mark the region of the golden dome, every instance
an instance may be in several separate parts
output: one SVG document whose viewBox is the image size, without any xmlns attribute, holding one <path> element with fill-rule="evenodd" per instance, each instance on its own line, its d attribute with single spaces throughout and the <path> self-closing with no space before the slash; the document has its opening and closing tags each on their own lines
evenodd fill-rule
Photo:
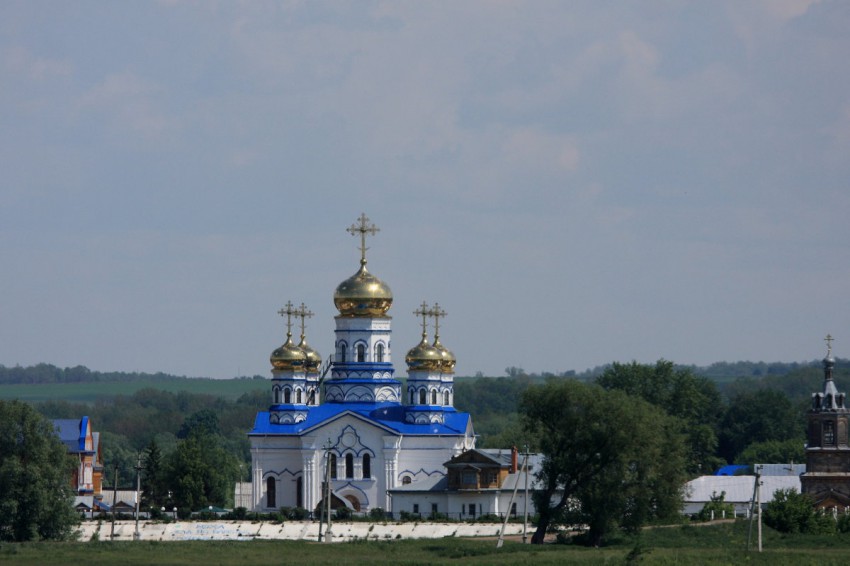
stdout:
<svg viewBox="0 0 850 566">
<path fill-rule="evenodd" d="M 341 315 L 355 317 L 384 317 L 392 304 L 392 293 L 388 285 L 367 271 L 364 261 L 361 261 L 361 267 L 356 274 L 339 284 L 334 293 L 334 303 Z"/>
<path fill-rule="evenodd" d="M 291 333 L 287 333 L 287 340 L 283 345 L 272 352 L 270 359 L 273 369 L 278 370 L 298 370 L 303 369 L 307 358 L 305 352 L 291 342 Z"/>
<path fill-rule="evenodd" d="M 305 336 L 302 333 L 301 340 L 297 347 L 305 354 L 305 367 L 307 371 L 313 372 L 317 372 L 322 362 L 321 354 L 307 344 Z"/>
<path fill-rule="evenodd" d="M 435 336 L 435 340 L 433 346 L 441 355 L 441 368 L 444 373 L 453 373 L 456 363 L 456 358 L 453 353 L 440 343 L 438 336 Z"/>
<path fill-rule="evenodd" d="M 424 333 L 421 342 L 407 353 L 405 360 L 410 371 L 422 370 L 427 371 L 439 370 L 442 364 L 442 356 L 440 351 L 428 343 L 427 338 Z"/>
</svg>

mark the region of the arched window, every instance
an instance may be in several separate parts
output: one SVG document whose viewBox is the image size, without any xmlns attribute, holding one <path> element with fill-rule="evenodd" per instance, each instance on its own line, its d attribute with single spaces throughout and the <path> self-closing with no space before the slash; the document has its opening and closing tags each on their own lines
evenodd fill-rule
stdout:
<svg viewBox="0 0 850 566">
<path fill-rule="evenodd" d="M 823 425 L 824 435 L 824 445 L 834 445 L 835 441 L 834 423 L 831 421 L 824 421 Z"/>
<path fill-rule="evenodd" d="M 285 388 L 284 391 L 284 404 L 290 404 L 291 402 L 291 391 L 289 388 Z"/>
<path fill-rule="evenodd" d="M 356 347 L 356 362 L 365 362 L 366 352 L 366 348 L 364 344 L 358 344 Z"/>
<path fill-rule="evenodd" d="M 444 400 L 443 405 L 448 406 L 450 405 L 449 397 L 449 393 L 448 391 L 444 391 L 444 396 L 443 394 Z"/>
<path fill-rule="evenodd" d="M 380 342 L 376 347 L 376 361 L 379 362 L 383 362 L 384 360 L 384 345 Z"/>
<path fill-rule="evenodd" d="M 345 363 L 346 361 L 347 347 L 345 343 L 344 342 L 340 344 L 340 362 Z"/>
<path fill-rule="evenodd" d="M 371 479 L 371 456 L 367 453 L 363 455 L 362 462 L 362 475 L 364 479 Z"/>
<path fill-rule="evenodd" d="M 315 393 L 316 393 L 315 389 L 311 387 L 309 390 L 308 395 L 308 404 L 312 405 L 315 404 Z"/>
<path fill-rule="evenodd" d="M 274 398 L 274 403 L 279 405 L 280 401 L 280 389 L 277 387 L 275 387 L 273 392 Z"/>
<path fill-rule="evenodd" d="M 427 394 L 425 389 L 424 388 L 419 390 L 419 404 L 422 405 L 426 404 L 427 400 Z"/>
<path fill-rule="evenodd" d="M 354 477 L 354 457 L 352 453 L 348 453 L 345 457 L 345 477 L 350 479 Z"/>
<path fill-rule="evenodd" d="M 431 403 L 432 405 L 436 405 L 437 403 L 437 392 L 436 390 L 432 390 L 431 395 Z"/>
<path fill-rule="evenodd" d="M 302 391 L 301 389 L 297 389 L 296 392 L 296 403 L 298 403 L 298 404 L 302 403 Z"/>
<path fill-rule="evenodd" d="M 406 475 L 402 477 L 402 485 L 407 485 L 412 483 L 412 479 L 410 476 Z"/>
<path fill-rule="evenodd" d="M 272 477 L 268 477 L 266 481 L 267 493 L 267 507 L 272 508 L 276 508 L 276 480 Z"/>
<path fill-rule="evenodd" d="M 330 454 L 330 473 L 331 479 L 337 479 L 337 458 L 335 454 Z"/>
</svg>

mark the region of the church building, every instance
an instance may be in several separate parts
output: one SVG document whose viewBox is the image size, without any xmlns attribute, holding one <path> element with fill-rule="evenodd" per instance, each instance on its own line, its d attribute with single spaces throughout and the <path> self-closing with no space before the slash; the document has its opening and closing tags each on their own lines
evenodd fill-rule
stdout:
<svg viewBox="0 0 850 566">
<path fill-rule="evenodd" d="M 847 407 L 845 394 L 838 391 L 833 380 L 833 373 L 835 362 L 831 349 L 832 337 L 828 335 L 826 339 L 828 346 L 827 354 L 823 361 L 824 373 L 823 392 L 812 393 L 812 406 L 808 414 L 808 441 L 806 451 L 806 472 L 800 476 L 802 493 L 810 495 L 818 508 L 845 508 L 850 506 L 850 445 L 848 441 L 848 422 L 850 411 Z"/>
<path fill-rule="evenodd" d="M 334 352 L 323 364 L 321 355 L 306 343 L 305 320 L 313 315 L 303 303 L 297 308 L 290 302 L 278 313 L 286 318 L 286 341 L 271 354 L 271 402 L 268 411 L 259 412 L 249 436 L 252 456 L 252 506 L 254 511 L 267 511 L 286 506 L 313 510 L 326 503 L 326 480 L 330 486 L 331 507 L 363 512 L 377 508 L 392 511 L 391 490 L 399 486 L 446 475 L 443 463 L 474 447 L 475 439 L 470 414 L 457 412 L 453 406 L 454 355 L 439 342 L 439 325 L 446 312 L 437 304 L 430 306 L 423 302 L 414 314 L 421 318 L 422 338 L 406 355 L 407 378 L 404 383 L 396 378 L 391 353 L 391 318 L 388 314 L 394 300 L 389 286 L 367 270 L 366 239 L 379 231 L 364 214 L 347 231 L 360 238 L 360 270 L 337 286 L 333 297 L 336 306 Z M 300 321 L 300 343 L 293 343 L 292 326 Z M 428 339 L 428 320 L 433 320 L 433 340 Z"/>
</svg>

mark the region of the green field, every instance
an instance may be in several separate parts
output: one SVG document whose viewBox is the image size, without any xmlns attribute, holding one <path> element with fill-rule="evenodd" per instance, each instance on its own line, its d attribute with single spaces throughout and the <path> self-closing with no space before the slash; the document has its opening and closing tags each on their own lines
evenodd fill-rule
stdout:
<svg viewBox="0 0 850 566">
<path fill-rule="evenodd" d="M 93 402 L 99 398 L 108 398 L 120 395 L 129 396 L 141 389 L 150 388 L 176 393 L 182 391 L 198 394 L 207 394 L 217 397 L 233 400 L 248 392 L 260 390 L 264 391 L 269 390 L 269 382 L 265 380 L 243 379 L 232 379 L 174 378 L 131 381 L 108 381 L 73 383 L 43 384 L 0 384 L 0 399 L 17 399 L 27 402 L 36 402 L 48 400 L 63 400 L 71 402 Z"/>
<path fill-rule="evenodd" d="M 174 565 L 197 564 L 213 565 L 246 564 L 415 564 L 621 564 L 633 562 L 646 564 L 717 565 L 746 564 L 779 566 L 784 565 L 814 565 L 823 566 L 848 564 L 849 535 L 826 536 L 781 535 L 766 528 L 763 553 L 746 552 L 747 522 L 704 527 L 684 526 L 646 530 L 639 538 L 624 536 L 608 547 L 598 548 L 556 544 L 534 546 L 508 541 L 498 550 L 494 539 L 459 539 L 413 540 L 370 542 L 360 541 L 323 545 L 315 542 L 287 541 L 97 542 L 0 544 L 0 564 L 151 564 Z"/>
</svg>

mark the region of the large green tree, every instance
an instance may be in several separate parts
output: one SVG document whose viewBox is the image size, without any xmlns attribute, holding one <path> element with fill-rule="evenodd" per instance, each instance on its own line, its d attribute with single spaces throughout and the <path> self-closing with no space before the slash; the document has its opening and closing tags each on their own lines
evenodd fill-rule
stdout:
<svg viewBox="0 0 850 566">
<path fill-rule="evenodd" d="M 0 401 L 0 541 L 22 541 L 42 539 L 65 539 L 71 537 L 79 520 L 72 507 L 73 493 L 69 483 L 74 464 L 56 433 L 51 422 L 40 415 L 27 404 L 17 401 Z"/>
<path fill-rule="evenodd" d="M 221 437 L 217 435 L 203 434 L 193 434 L 179 443 L 175 451 L 170 455 L 165 476 L 168 489 L 172 491 L 173 501 L 181 510 L 197 510 L 211 505 L 224 507 L 231 503 L 235 482 L 239 475 L 237 458 L 231 453 L 221 448 Z"/>
<path fill-rule="evenodd" d="M 795 406 L 786 394 L 780 391 L 769 389 L 763 389 L 756 391 L 736 394 L 732 399 L 720 424 L 719 442 L 719 454 L 730 463 L 736 462 L 747 447 L 754 443 L 762 443 L 770 441 L 795 441 L 801 445 L 805 442 L 805 411 L 800 407 Z"/>
<path fill-rule="evenodd" d="M 689 450 L 687 471 L 692 475 L 711 472 L 725 462 L 716 455 L 718 444 L 716 428 L 724 409 L 720 394 L 714 382 L 704 377 L 696 376 L 690 368 L 677 368 L 672 362 L 662 359 L 652 365 L 633 362 L 626 364 L 615 362 L 598 377 L 596 382 L 604 388 L 621 390 L 634 397 L 638 397 L 661 408 L 669 415 L 681 420 L 683 429 L 686 433 Z"/>
<path fill-rule="evenodd" d="M 675 515 L 681 510 L 682 488 L 685 481 L 685 444 L 679 429 L 679 421 L 671 418 L 648 403 L 618 390 L 607 391 L 597 385 L 588 385 L 572 380 L 554 381 L 531 387 L 522 395 L 521 408 L 526 429 L 536 440 L 544 458 L 537 476 L 543 487 L 533 494 L 540 517 L 532 542 L 541 543 L 549 525 L 561 523 L 589 525 L 586 541 L 597 546 L 616 526 L 634 530 L 651 520 Z"/>
</svg>

